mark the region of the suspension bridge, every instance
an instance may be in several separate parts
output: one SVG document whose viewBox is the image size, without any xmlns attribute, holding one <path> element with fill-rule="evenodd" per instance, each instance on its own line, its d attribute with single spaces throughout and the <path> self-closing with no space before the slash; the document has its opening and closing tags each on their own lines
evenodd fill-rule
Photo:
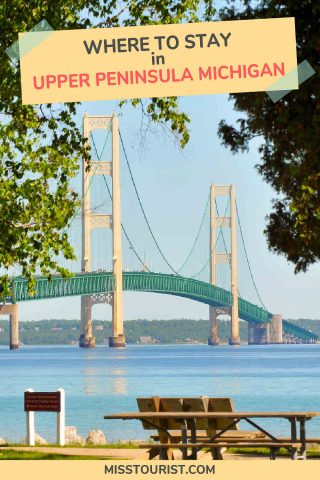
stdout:
<svg viewBox="0 0 320 480">
<path fill-rule="evenodd" d="M 27 280 L 19 276 L 13 276 L 11 284 L 11 302 L 2 307 L 1 314 L 10 315 L 10 349 L 17 349 L 19 345 L 18 305 L 24 302 L 75 296 L 81 296 L 81 330 L 78 346 L 88 348 L 96 347 L 92 324 L 92 307 L 100 302 L 112 306 L 112 335 L 109 339 L 109 347 L 125 347 L 123 312 L 123 291 L 149 292 L 177 296 L 209 305 L 209 322 L 208 345 L 219 345 L 218 317 L 225 314 L 231 318 L 230 345 L 240 345 L 239 319 L 248 321 L 248 342 L 254 344 L 281 343 L 288 341 L 312 343 L 318 341 L 317 335 L 282 319 L 282 315 L 270 313 L 263 303 L 252 272 L 235 197 L 235 188 L 231 185 L 211 185 L 201 222 L 190 251 L 180 268 L 173 267 L 164 252 L 152 228 L 141 199 L 121 134 L 119 130 L 117 116 L 84 115 L 83 134 L 87 140 L 93 156 L 89 169 L 84 159 L 82 163 L 82 206 L 69 228 L 70 239 L 74 231 L 77 238 L 72 239 L 78 259 L 68 267 L 75 274 L 67 280 L 55 275 L 51 280 L 37 275 L 35 292 L 30 296 Z M 153 249 L 162 263 L 156 268 L 154 262 L 148 261 L 139 247 L 146 237 L 146 232 L 134 243 L 132 233 L 128 233 L 127 225 L 121 216 L 120 177 L 120 145 L 122 149 L 130 185 L 136 200 L 143 227 L 148 234 Z M 238 274 L 237 223 L 242 243 L 245 263 L 253 289 L 260 306 L 243 298 L 239 291 Z M 97 131 L 106 135 L 99 155 L 98 150 L 99 137 L 95 138 Z M 129 207 L 122 210 L 134 218 L 137 226 L 137 212 L 130 211 L 132 204 L 130 200 Z M 200 259 L 196 252 L 205 253 L 206 258 Z M 111 232 L 111 238 L 102 235 L 107 231 Z M 103 156 L 107 145 L 107 161 Z"/>
</svg>

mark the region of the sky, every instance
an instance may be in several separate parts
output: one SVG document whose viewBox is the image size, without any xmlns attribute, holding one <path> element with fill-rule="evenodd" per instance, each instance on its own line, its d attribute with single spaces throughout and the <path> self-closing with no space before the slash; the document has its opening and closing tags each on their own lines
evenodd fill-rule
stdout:
<svg viewBox="0 0 320 480">
<path fill-rule="evenodd" d="M 253 143 L 248 153 L 234 155 L 222 146 L 217 135 L 217 127 L 221 118 L 233 123 L 238 117 L 226 95 L 180 97 L 180 108 L 189 114 L 191 120 L 190 127 L 191 138 L 188 145 L 182 152 L 169 134 L 165 134 L 160 127 L 143 137 L 141 130 L 141 110 L 127 107 L 120 110 L 116 102 L 101 101 L 80 104 L 76 121 L 81 125 L 83 113 L 110 115 L 118 111 L 121 131 L 142 201 L 161 247 L 172 264 L 177 266 L 181 264 L 188 253 L 195 237 L 211 184 L 234 184 L 245 240 L 255 279 L 262 299 L 269 311 L 283 314 L 285 318 L 320 318 L 319 282 L 320 270 L 319 264 L 310 267 L 307 273 L 294 274 L 294 266 L 288 263 L 285 258 L 269 251 L 263 231 L 266 223 L 265 217 L 271 210 L 271 203 L 276 194 L 257 173 L 255 166 L 259 161 L 258 140 Z M 195 319 L 208 318 L 208 306 L 189 300 L 165 295 L 124 292 L 124 308 L 126 320 L 141 318 L 152 319 L 189 318 Z M 47 301 L 34 301 L 20 304 L 20 320 L 34 320 L 55 318 L 80 319 L 80 298 L 70 298 Z M 111 307 L 107 305 L 96 305 L 93 310 L 92 319 L 111 319 Z M 246 290 L 247 274 L 239 272 L 239 289 Z M 134 215 L 129 226 L 134 238 Z"/>
</svg>

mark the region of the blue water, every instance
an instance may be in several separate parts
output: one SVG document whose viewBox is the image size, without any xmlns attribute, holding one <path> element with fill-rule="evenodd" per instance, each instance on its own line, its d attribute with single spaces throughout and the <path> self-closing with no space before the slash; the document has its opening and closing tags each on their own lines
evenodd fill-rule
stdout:
<svg viewBox="0 0 320 480">
<path fill-rule="evenodd" d="M 301 410 L 320 411 L 320 345 L 274 345 L 270 346 L 210 347 L 203 345 L 145 345 L 141 346 L 129 346 L 122 350 L 111 349 L 103 345 L 91 351 L 72 346 L 51 346 L 23 347 L 17 351 L 9 351 L 7 347 L 0 347 L 0 437 L 19 442 L 25 435 L 25 414 L 23 410 L 23 392 L 30 387 L 37 391 L 54 391 L 60 387 L 66 390 L 66 424 L 77 426 L 79 434 L 85 436 L 90 429 L 102 429 L 110 441 L 147 438 L 149 433 L 143 430 L 139 421 L 107 421 L 102 418 L 108 413 L 137 410 L 135 398 L 142 396 L 227 396 L 233 398 L 236 410 L 297 411 Z M 36 429 L 39 434 L 50 441 L 55 441 L 55 413 L 36 413 Z M 276 433 L 288 434 L 288 423 L 285 419 L 262 423 Z M 320 437 L 320 419 L 315 418 L 307 426 L 307 433 Z"/>
</svg>

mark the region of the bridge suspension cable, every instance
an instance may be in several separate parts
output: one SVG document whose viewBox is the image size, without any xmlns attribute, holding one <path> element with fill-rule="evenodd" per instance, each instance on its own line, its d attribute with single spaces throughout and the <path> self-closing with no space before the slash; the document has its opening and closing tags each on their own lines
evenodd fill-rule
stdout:
<svg viewBox="0 0 320 480">
<path fill-rule="evenodd" d="M 70 221 L 70 226 L 66 227 L 65 231 L 69 228 L 70 228 L 73 223 L 75 219 L 79 214 L 84 200 L 82 196 L 81 201 L 81 206 L 77 208 L 73 216 Z M 95 148 L 98 160 L 100 160 L 103 154 L 104 150 L 106 146 L 110 131 L 108 130 L 105 141 L 102 148 L 100 156 L 99 156 L 96 148 Z M 93 180 L 93 174 L 90 179 L 89 184 L 85 192 L 84 193 L 84 197 L 86 196 Z M 103 204 L 99 205 L 93 209 L 96 209 L 102 206 Z M 95 173 L 98 167 L 96 164 L 94 172 Z M 89 172 L 86 172 L 86 178 L 89 174 Z M 93 139 L 92 135 L 91 133 L 91 138 Z"/>
<path fill-rule="evenodd" d="M 178 271 L 174 269 L 170 263 L 167 259 L 159 245 L 159 244 L 154 234 L 146 214 L 139 194 L 137 188 L 133 175 L 129 162 L 127 154 L 121 133 L 120 129 L 119 132 L 120 140 L 126 161 L 130 176 L 141 210 L 147 226 L 150 233 L 158 251 L 163 259 L 167 265 L 176 275 L 180 276 Z"/>
<path fill-rule="evenodd" d="M 236 208 L 237 218 L 243 246 L 247 263 L 249 270 L 252 282 L 260 302 L 264 309 L 267 310 L 266 306 L 262 300 L 260 295 L 254 278 L 249 259 L 246 246 L 245 243 L 241 224 L 240 219 L 237 203 L 236 204 Z"/>
<path fill-rule="evenodd" d="M 210 261 L 212 256 L 212 252 L 216 247 L 219 240 L 221 233 L 223 236 L 222 226 L 224 222 L 227 212 L 230 202 L 230 197 L 227 202 L 224 214 L 222 223 L 219 229 L 219 232 L 214 245 L 210 251 L 209 253 L 209 257 L 208 259 L 201 269 L 201 270 L 198 271 L 198 273 L 191 277 L 188 277 L 192 279 L 193 279 L 200 275 L 204 270 L 206 268 Z"/>
<path fill-rule="evenodd" d="M 147 216 L 145 211 L 140 197 L 129 161 L 122 136 L 119 129 L 119 134 L 122 147 L 131 179 L 141 210 L 149 231 L 153 239 L 157 249 L 164 260 L 169 267 L 176 275 L 181 276 L 180 273 L 189 261 L 199 238 L 200 233 L 202 229 L 207 211 L 209 206 L 210 194 L 208 197 L 203 215 L 198 232 L 197 233 L 191 249 L 181 267 L 177 269 L 173 268 L 163 252 L 154 234 Z M 195 278 L 194 276 L 189 278 Z M 202 272 L 198 272 L 198 274 Z"/>
<path fill-rule="evenodd" d="M 124 234 L 128 242 L 130 247 L 140 262 L 148 272 L 152 272 L 151 271 L 147 266 L 145 262 L 140 256 L 133 245 L 131 241 L 123 224 L 121 222 L 121 227 Z M 108 186 L 105 175 L 103 173 L 103 178 L 111 200 L 112 200 L 112 197 L 109 186 Z"/>
<path fill-rule="evenodd" d="M 223 244 L 224 245 L 225 253 L 228 254 L 225 238 L 224 234 L 221 228 Z M 218 217 L 219 215 L 219 211 L 217 201 L 215 197 L 215 205 L 217 213 Z M 228 263 L 230 271 L 231 271 L 231 259 L 232 258 L 228 257 Z M 239 289 L 238 290 L 238 296 L 241 297 L 241 295 Z"/>
<path fill-rule="evenodd" d="M 189 260 L 193 252 L 200 235 L 204 222 L 208 208 L 210 200 L 210 193 L 209 195 L 206 204 L 203 216 L 202 217 L 201 223 L 193 244 L 189 253 L 181 267 L 179 268 L 178 272 L 180 273 L 184 267 L 185 267 Z"/>
<path fill-rule="evenodd" d="M 226 243 L 224 234 L 221 228 L 222 236 L 222 238 L 225 250 L 225 253 L 228 253 Z M 218 217 L 219 215 L 219 211 L 217 201 L 215 197 L 215 205 L 217 213 Z M 231 260 L 228 256 L 228 262 L 231 270 Z"/>
<path fill-rule="evenodd" d="M 134 247 L 125 228 L 123 224 L 121 222 L 121 227 L 124 234 L 128 242 L 130 247 L 138 259 L 147 271 L 151 271 L 147 266 L 138 253 Z M 98 153 L 96 144 L 93 136 L 91 132 L 91 138 L 98 160 L 100 160 L 101 159 L 106 142 L 105 142 L 104 146 L 100 155 Z M 106 179 L 106 177 L 103 173 L 103 179 L 111 201 L 112 201 L 112 195 Z"/>
<path fill-rule="evenodd" d="M 176 270 L 170 263 L 163 252 L 154 234 L 144 208 L 135 182 L 122 136 L 120 130 L 119 132 L 120 140 L 123 151 L 130 176 L 140 208 L 149 231 L 159 253 L 167 265 L 174 274 L 181 276 L 180 273 L 186 265 L 191 257 L 200 235 L 208 208 L 210 197 L 209 195 L 208 197 L 200 225 L 194 241 L 188 255 L 180 268 Z M 236 203 L 236 210 L 242 242 L 251 278 L 253 284 L 257 295 L 262 306 L 266 309 L 258 290 L 252 271 L 251 265 L 249 260 L 239 216 L 238 208 Z M 123 224 L 121 224 L 122 229 L 130 247 L 140 262 L 145 267 L 147 271 L 151 271 L 147 266 L 142 258 L 136 250 Z M 99 161 L 101 157 L 107 142 L 108 134 L 105 141 L 100 156 L 98 153 L 96 144 L 93 136 L 91 132 L 91 139 L 98 159 Z M 207 261 L 199 271 L 194 275 L 189 278 L 197 278 L 202 273 L 209 263 L 212 254 L 211 250 Z M 214 247 L 215 248 L 221 235 L 225 250 L 227 251 L 226 243 L 222 228 L 221 226 Z M 103 175 L 104 182 L 111 201 L 112 199 L 112 195 L 105 176 Z M 229 204 L 228 200 L 223 218 L 225 218 Z M 215 199 L 216 204 L 217 214 L 219 215 L 217 203 Z M 230 261 L 229 261 L 229 265 L 231 268 Z"/>
</svg>

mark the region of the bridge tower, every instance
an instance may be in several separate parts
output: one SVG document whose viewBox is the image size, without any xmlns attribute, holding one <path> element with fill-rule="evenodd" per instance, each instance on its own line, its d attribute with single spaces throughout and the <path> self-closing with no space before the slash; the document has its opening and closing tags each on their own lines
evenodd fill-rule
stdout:
<svg viewBox="0 0 320 480">
<path fill-rule="evenodd" d="M 120 188 L 119 153 L 119 133 L 117 116 L 85 115 L 83 121 L 83 137 L 89 140 L 91 131 L 101 129 L 112 131 L 112 161 L 91 161 L 90 171 L 85 159 L 83 160 L 82 187 L 82 272 L 91 272 L 90 231 L 96 228 L 111 228 L 113 243 L 113 260 L 114 290 L 111 295 L 107 293 L 102 295 L 87 295 L 81 297 L 81 328 L 79 342 L 80 347 L 95 348 L 95 338 L 93 334 L 91 314 L 92 306 L 97 303 L 112 303 L 112 335 L 109 339 L 109 347 L 125 347 L 125 342 L 123 320 L 123 293 L 122 270 L 121 223 Z M 99 214 L 91 212 L 90 191 L 91 177 L 98 174 L 112 176 L 112 214 Z"/>
<path fill-rule="evenodd" d="M 210 250 L 211 254 L 210 261 L 210 283 L 216 286 L 216 281 L 217 265 L 222 264 L 230 263 L 231 267 L 231 281 L 232 307 L 225 308 L 209 306 L 209 332 L 208 345 L 218 345 L 219 341 L 217 323 L 218 316 L 225 314 L 231 316 L 231 333 L 229 341 L 230 345 L 240 345 L 238 309 L 238 276 L 237 253 L 236 226 L 236 216 L 235 189 L 234 185 L 211 185 L 210 196 Z M 231 251 L 228 253 L 223 253 L 217 252 L 217 229 L 221 227 L 226 227 L 230 228 L 231 238 Z M 228 196 L 230 204 L 230 216 L 218 216 L 216 206 L 216 196 Z"/>
</svg>

